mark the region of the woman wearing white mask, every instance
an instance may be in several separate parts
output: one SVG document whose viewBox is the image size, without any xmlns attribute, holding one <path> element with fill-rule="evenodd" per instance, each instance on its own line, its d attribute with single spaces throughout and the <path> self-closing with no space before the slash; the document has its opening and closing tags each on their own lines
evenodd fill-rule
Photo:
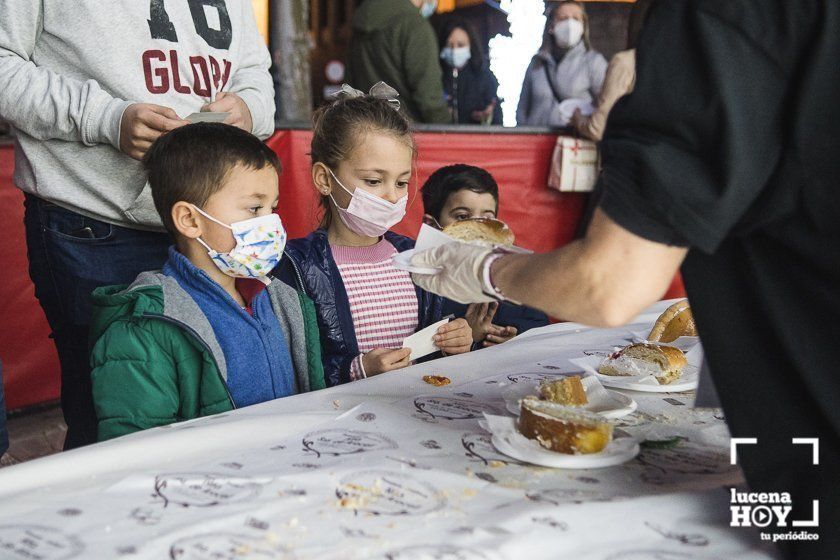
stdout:
<svg viewBox="0 0 840 560">
<path fill-rule="evenodd" d="M 441 65 L 443 72 L 443 88 L 454 123 L 469 124 L 502 124 L 502 118 L 499 101 L 497 96 L 498 82 L 493 74 L 472 26 L 462 18 L 450 18 L 441 29 L 439 35 Z"/>
<path fill-rule="evenodd" d="M 403 340 L 415 332 L 441 320 L 444 299 L 414 287 L 408 272 L 395 268 L 393 261 L 395 254 L 414 248 L 413 240 L 390 231 L 405 215 L 414 160 L 414 145 L 408 120 L 398 109 L 395 90 L 379 82 L 368 96 L 345 85 L 336 101 L 320 109 L 315 116 L 311 150 L 313 183 L 320 197 L 324 215 L 319 228 L 304 238 L 289 240 L 285 255 L 274 275 L 303 292 L 313 300 L 318 321 L 326 386 L 342 384 L 405 367 L 410 364 L 410 350 L 402 347 Z M 436 347 L 446 354 L 466 353 L 472 346 L 472 331 L 465 319 L 456 319 L 438 328 L 434 341 Z"/>
<path fill-rule="evenodd" d="M 567 126 L 569 116 L 560 111 L 560 104 L 567 99 L 578 99 L 592 104 L 599 95 L 608 65 L 606 59 L 590 47 L 588 21 L 583 4 L 573 0 L 565 0 L 554 7 L 548 16 L 544 30 L 542 46 L 533 58 L 525 76 L 517 110 L 517 125 Z"/>
</svg>

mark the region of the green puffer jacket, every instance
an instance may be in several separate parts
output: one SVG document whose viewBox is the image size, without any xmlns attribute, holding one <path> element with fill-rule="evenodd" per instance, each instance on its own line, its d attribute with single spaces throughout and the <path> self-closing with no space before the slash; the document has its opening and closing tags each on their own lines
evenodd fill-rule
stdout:
<svg viewBox="0 0 840 560">
<path fill-rule="evenodd" d="M 93 395 L 98 422 L 98 439 L 102 441 L 137 431 L 222 412 L 235 408 L 226 384 L 227 374 L 225 358 L 208 320 L 197 304 L 175 280 L 158 272 L 140 274 L 131 286 L 109 286 L 95 290 L 93 296 L 94 308 L 90 334 Z M 325 387 L 318 330 L 314 307 L 308 297 L 276 279 L 267 288 L 271 303 L 288 343 L 295 373 L 296 394 Z"/>
</svg>

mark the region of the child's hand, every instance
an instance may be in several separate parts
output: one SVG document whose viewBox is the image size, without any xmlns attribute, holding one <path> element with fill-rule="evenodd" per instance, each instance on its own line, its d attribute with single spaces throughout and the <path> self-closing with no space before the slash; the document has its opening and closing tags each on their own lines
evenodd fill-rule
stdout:
<svg viewBox="0 0 840 560">
<path fill-rule="evenodd" d="M 433 338 L 435 345 L 446 355 L 459 354 L 469 352 L 472 344 L 472 330 L 469 324 L 465 319 L 460 318 L 449 322 L 438 329 L 437 333 Z"/>
<path fill-rule="evenodd" d="M 485 340 L 488 334 L 495 333 L 492 323 L 492 320 L 498 308 L 498 302 L 487 302 L 478 304 L 470 304 L 467 308 L 465 318 L 471 327 L 473 340 L 475 342 L 481 342 Z"/>
<path fill-rule="evenodd" d="M 512 339 L 519 333 L 516 328 L 511 326 L 503 327 L 496 325 L 491 325 L 491 329 L 483 343 L 483 347 L 487 347 L 497 345 Z"/>
<path fill-rule="evenodd" d="M 409 365 L 410 348 L 391 349 L 383 348 L 377 348 L 364 354 L 362 361 L 365 373 L 368 377 L 394 370 L 406 367 Z"/>
</svg>

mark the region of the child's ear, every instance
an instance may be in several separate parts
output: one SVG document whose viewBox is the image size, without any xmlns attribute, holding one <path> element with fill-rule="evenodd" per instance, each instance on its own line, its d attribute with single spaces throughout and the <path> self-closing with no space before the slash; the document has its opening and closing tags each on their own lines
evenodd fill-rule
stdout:
<svg viewBox="0 0 840 560">
<path fill-rule="evenodd" d="M 435 218 L 428 214 L 424 214 L 423 219 L 423 223 L 429 226 L 433 227 L 437 229 L 439 228 L 438 222 Z"/>
<path fill-rule="evenodd" d="M 198 220 L 198 213 L 191 204 L 181 201 L 174 203 L 172 208 L 171 215 L 175 229 L 182 235 L 191 239 L 195 239 L 203 235 Z"/>
<path fill-rule="evenodd" d="M 329 172 L 324 164 L 320 162 L 316 162 L 312 167 L 311 171 L 313 184 L 321 195 L 326 196 L 330 194 L 332 189 L 329 179 Z"/>
</svg>

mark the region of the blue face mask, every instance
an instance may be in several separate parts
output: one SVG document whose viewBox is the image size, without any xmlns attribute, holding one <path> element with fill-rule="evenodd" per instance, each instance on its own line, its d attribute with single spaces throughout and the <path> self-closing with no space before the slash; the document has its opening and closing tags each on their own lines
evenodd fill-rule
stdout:
<svg viewBox="0 0 840 560">
<path fill-rule="evenodd" d="M 464 47 L 451 48 L 447 47 L 441 50 L 441 57 L 450 67 L 459 69 L 466 65 L 466 63 L 471 59 L 471 51 L 469 46 Z"/>
<path fill-rule="evenodd" d="M 435 13 L 437 6 L 438 0 L 430 0 L 432 1 L 427 1 L 421 6 L 420 11 L 421 15 L 425 18 L 428 18 Z"/>
</svg>

